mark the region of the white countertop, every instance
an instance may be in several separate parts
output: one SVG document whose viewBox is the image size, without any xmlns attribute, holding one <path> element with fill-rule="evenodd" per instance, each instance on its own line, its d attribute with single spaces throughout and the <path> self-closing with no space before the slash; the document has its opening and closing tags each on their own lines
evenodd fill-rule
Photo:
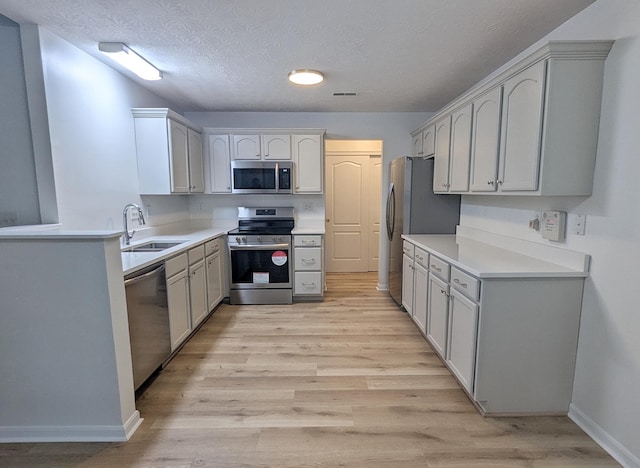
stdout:
<svg viewBox="0 0 640 468">
<path fill-rule="evenodd" d="M 125 276 L 140 269 L 171 257 L 182 252 L 184 252 L 197 245 L 227 234 L 228 228 L 224 227 L 218 228 L 215 227 L 182 233 L 178 232 L 164 235 L 156 235 L 134 241 L 132 241 L 129 247 L 131 247 L 153 241 L 170 242 L 182 242 L 178 245 L 158 252 L 121 252 L 123 272 Z"/>
<path fill-rule="evenodd" d="M 324 226 L 320 227 L 314 226 L 303 226 L 297 227 L 296 225 L 292 231 L 292 235 L 325 235 L 325 230 Z"/>
<path fill-rule="evenodd" d="M 0 240 L 58 240 L 62 241 L 67 240 L 80 240 L 105 239 L 122 236 L 123 230 L 75 230 L 65 229 L 59 224 L 44 224 L 46 225 L 20 226 L 0 229 Z"/>
<path fill-rule="evenodd" d="M 573 254 L 579 254 L 586 258 L 583 262 L 584 268 L 579 267 L 579 261 L 572 265 L 562 264 L 562 254 L 558 255 L 559 248 L 541 245 L 531 246 L 531 252 L 525 250 L 517 251 L 488 243 L 480 240 L 458 235 L 435 235 L 414 234 L 401 236 L 402 238 L 479 278 L 551 277 L 588 277 L 588 255 L 570 251 L 564 251 Z M 552 250 L 549 255 L 536 256 L 542 248 Z M 525 249 L 529 246 L 523 241 L 518 244 Z M 558 264 L 549 260 L 549 258 L 559 258 Z"/>
</svg>

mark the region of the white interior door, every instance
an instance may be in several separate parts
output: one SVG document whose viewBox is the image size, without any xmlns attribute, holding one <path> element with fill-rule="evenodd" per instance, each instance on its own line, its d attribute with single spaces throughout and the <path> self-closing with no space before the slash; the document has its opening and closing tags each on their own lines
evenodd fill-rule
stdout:
<svg viewBox="0 0 640 468">
<path fill-rule="evenodd" d="M 339 155 L 327 155 L 326 162 L 326 268 L 326 272 L 364 272 L 369 270 L 369 207 L 367 197 L 367 191 L 369 187 L 369 156 Z"/>
</svg>

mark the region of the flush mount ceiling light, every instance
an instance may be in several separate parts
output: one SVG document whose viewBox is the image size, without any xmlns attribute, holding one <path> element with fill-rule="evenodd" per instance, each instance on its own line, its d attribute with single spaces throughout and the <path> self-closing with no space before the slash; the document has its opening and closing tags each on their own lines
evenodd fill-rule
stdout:
<svg viewBox="0 0 640 468">
<path fill-rule="evenodd" d="M 155 67 L 139 55 L 127 47 L 124 43 L 116 42 L 99 42 L 98 49 L 103 53 L 122 65 L 143 79 L 148 80 L 160 80 L 163 74 Z"/>
<path fill-rule="evenodd" d="M 293 83 L 299 85 L 306 86 L 315 85 L 320 83 L 324 80 L 324 76 L 322 72 L 316 70 L 304 69 L 300 69 L 292 71 L 288 74 L 288 79 Z"/>
</svg>

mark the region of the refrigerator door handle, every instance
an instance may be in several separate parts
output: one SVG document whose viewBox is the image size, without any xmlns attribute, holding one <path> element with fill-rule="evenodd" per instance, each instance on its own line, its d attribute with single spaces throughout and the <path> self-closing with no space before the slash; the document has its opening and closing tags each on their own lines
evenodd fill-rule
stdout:
<svg viewBox="0 0 640 468">
<path fill-rule="evenodd" d="M 396 203 L 395 194 L 395 187 L 393 182 L 390 183 L 387 201 L 386 218 L 386 223 L 388 240 L 391 241 L 393 238 L 393 233 L 395 229 L 395 201 Z"/>
</svg>

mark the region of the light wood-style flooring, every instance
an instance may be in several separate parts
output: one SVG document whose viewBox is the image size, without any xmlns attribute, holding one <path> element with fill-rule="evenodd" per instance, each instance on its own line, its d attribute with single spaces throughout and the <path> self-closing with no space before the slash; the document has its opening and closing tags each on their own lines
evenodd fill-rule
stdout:
<svg viewBox="0 0 640 468">
<path fill-rule="evenodd" d="M 534 467 L 594 467 L 619 466 L 567 417 L 482 418 L 406 315 L 392 301 L 386 293 L 375 290 L 377 274 L 328 274 L 328 290 L 324 302 L 281 306 L 221 306 L 136 402 L 145 421 L 128 443 L 0 444 L 0 466 L 163 467 Z"/>
</svg>

